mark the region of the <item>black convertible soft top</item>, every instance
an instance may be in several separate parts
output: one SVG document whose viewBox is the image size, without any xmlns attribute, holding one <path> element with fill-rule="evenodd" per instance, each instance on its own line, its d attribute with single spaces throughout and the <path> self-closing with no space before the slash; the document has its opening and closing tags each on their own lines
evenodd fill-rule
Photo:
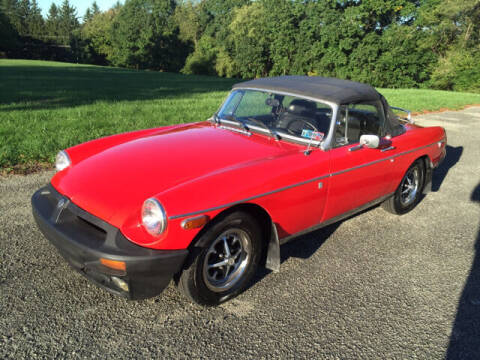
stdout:
<svg viewBox="0 0 480 360">
<path fill-rule="evenodd" d="M 368 101 L 379 101 L 381 96 L 372 86 L 357 82 L 332 78 L 313 76 L 278 76 L 280 77 L 260 78 L 235 84 L 232 88 L 247 88 L 277 92 L 282 92 L 293 93 L 302 96 L 312 97 L 319 100 L 325 100 L 339 104 L 344 104 Z"/>
<path fill-rule="evenodd" d="M 364 102 L 368 102 L 381 101 L 385 112 L 385 116 L 387 120 L 386 126 L 387 132 L 394 136 L 398 135 L 404 131 L 402 126 L 399 123 L 398 118 L 391 110 L 385 98 L 370 85 L 352 81 L 333 78 L 314 76 L 277 76 L 279 77 L 260 78 L 252 80 L 241 82 L 234 85 L 232 89 L 238 89 L 245 88 L 278 92 L 290 93 L 301 96 L 305 96 L 320 100 L 326 100 L 340 105 Z"/>
</svg>

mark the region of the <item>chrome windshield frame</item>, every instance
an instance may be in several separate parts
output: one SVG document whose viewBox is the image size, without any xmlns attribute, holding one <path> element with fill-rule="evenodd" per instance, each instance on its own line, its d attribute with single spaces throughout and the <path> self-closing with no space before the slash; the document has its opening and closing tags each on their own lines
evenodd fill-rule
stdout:
<svg viewBox="0 0 480 360">
<path fill-rule="evenodd" d="M 321 141 L 313 140 L 296 136 L 277 130 L 276 131 L 281 138 L 291 142 L 317 147 L 325 151 L 331 148 L 331 142 L 334 137 L 333 134 L 335 127 L 335 120 L 337 116 L 339 105 L 333 102 L 318 98 L 298 94 L 293 92 L 273 91 L 266 89 L 261 89 L 245 87 L 239 87 L 232 90 L 228 95 L 220 107 L 216 114 L 218 114 L 230 98 L 233 92 L 239 90 L 248 90 L 294 97 L 312 101 L 330 106 L 332 111 L 329 128 L 329 131 L 326 138 Z M 272 135 L 268 129 L 258 126 L 249 124 L 248 128 L 257 132 L 268 135 Z M 239 126 L 238 122 L 219 118 L 220 123 L 224 123 L 230 125 Z"/>
</svg>

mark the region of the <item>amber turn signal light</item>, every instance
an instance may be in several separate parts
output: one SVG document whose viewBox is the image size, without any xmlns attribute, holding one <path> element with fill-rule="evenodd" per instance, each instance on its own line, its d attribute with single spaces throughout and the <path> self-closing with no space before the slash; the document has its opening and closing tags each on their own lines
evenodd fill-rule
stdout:
<svg viewBox="0 0 480 360">
<path fill-rule="evenodd" d="M 183 220 L 181 224 L 181 227 L 186 230 L 195 229 L 193 228 L 198 228 L 206 224 L 209 218 L 205 215 L 200 215 L 202 216 L 199 216 Z"/>
<path fill-rule="evenodd" d="M 103 265 L 112 269 L 124 271 L 126 271 L 126 263 L 122 261 L 110 260 L 111 259 L 100 258 L 100 263 Z"/>
</svg>

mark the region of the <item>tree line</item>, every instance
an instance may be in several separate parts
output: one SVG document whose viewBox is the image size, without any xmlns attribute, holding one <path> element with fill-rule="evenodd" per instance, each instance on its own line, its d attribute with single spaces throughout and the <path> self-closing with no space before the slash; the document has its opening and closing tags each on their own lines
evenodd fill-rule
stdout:
<svg viewBox="0 0 480 360">
<path fill-rule="evenodd" d="M 67 0 L 57 7 L 53 2 L 46 17 L 42 16 L 36 0 L 0 0 L 0 56 L 61 60 L 129 68 L 246 78 L 292 74 L 303 74 L 329 76 L 366 82 L 378 87 L 426 87 L 454 90 L 480 91 L 480 1 L 476 0 L 196 0 L 126 0 L 124 4 L 118 3 L 106 11 L 101 11 L 95 1 L 81 18 Z"/>
</svg>

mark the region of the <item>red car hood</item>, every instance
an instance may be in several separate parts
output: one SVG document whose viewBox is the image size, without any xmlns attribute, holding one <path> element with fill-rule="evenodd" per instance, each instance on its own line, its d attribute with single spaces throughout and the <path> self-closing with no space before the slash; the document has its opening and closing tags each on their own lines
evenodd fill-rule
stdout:
<svg viewBox="0 0 480 360">
<path fill-rule="evenodd" d="M 209 123 L 198 123 L 143 135 L 105 149 L 98 141 L 93 143 L 102 150 L 91 156 L 93 144 L 85 143 L 83 152 L 89 156 L 79 161 L 73 159 L 73 166 L 55 175 L 51 184 L 60 192 L 68 197 L 78 206 L 119 228 L 133 212 L 140 214 L 140 209 L 144 201 L 171 188 L 209 176 L 265 159 L 271 159 L 296 151 L 294 145 L 277 142 L 272 138 L 256 134 L 249 136 L 217 127 Z M 164 205 L 168 214 L 168 203 Z"/>
</svg>

